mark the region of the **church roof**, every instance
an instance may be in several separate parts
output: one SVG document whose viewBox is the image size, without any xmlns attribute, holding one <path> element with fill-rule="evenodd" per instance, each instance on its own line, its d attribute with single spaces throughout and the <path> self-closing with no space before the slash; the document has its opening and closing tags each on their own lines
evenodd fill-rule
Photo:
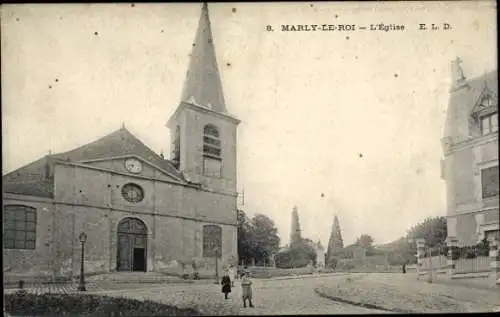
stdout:
<svg viewBox="0 0 500 317">
<path fill-rule="evenodd" d="M 45 176 L 48 162 L 47 155 L 27 165 L 9 173 L 3 176 L 3 192 L 28 195 L 42 197 L 52 197 L 54 188 L 53 179 Z"/>
<path fill-rule="evenodd" d="M 215 47 L 213 39 L 207 4 L 204 3 L 202 9 L 198 27 L 190 58 L 189 66 L 186 77 L 182 94 L 182 101 L 208 108 L 216 112 L 223 113 L 227 112 L 224 99 L 221 80 L 217 63 L 216 56 Z"/>
<path fill-rule="evenodd" d="M 3 192 L 46 197 L 53 197 L 53 179 L 49 176 L 47 170 L 49 165 L 55 161 L 75 162 L 80 161 L 114 157 L 128 155 L 136 155 L 159 167 L 178 178 L 184 180 L 181 172 L 174 167 L 173 163 L 162 158 L 148 147 L 123 126 L 123 127 L 93 142 L 84 145 L 70 151 L 56 154 L 48 155 L 36 161 L 7 174 L 3 178 Z"/>
</svg>

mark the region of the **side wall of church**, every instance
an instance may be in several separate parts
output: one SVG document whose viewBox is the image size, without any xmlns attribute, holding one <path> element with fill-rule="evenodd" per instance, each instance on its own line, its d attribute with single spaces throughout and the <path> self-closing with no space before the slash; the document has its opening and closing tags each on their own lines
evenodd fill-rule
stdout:
<svg viewBox="0 0 500 317">
<path fill-rule="evenodd" d="M 53 244 L 52 233 L 55 227 L 53 220 L 54 210 L 51 199 L 41 198 L 22 195 L 4 194 L 3 201 L 3 206 L 12 205 L 21 205 L 31 207 L 36 209 L 36 236 L 35 249 L 3 249 L 3 266 L 6 282 L 12 279 L 17 275 L 23 273 L 24 276 L 29 276 L 52 275 L 52 260 L 55 253 L 55 249 Z M 6 238 L 4 232 L 4 239 Z"/>
</svg>

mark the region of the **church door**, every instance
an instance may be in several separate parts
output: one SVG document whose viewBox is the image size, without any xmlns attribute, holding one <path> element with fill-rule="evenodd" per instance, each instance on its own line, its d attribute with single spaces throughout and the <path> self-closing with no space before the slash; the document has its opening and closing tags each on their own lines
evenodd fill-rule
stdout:
<svg viewBox="0 0 500 317">
<path fill-rule="evenodd" d="M 117 271 L 139 271 L 146 272 L 147 246 L 147 229 L 145 224 L 140 220 L 136 218 L 124 218 L 118 225 L 118 243 L 117 266 Z"/>
</svg>

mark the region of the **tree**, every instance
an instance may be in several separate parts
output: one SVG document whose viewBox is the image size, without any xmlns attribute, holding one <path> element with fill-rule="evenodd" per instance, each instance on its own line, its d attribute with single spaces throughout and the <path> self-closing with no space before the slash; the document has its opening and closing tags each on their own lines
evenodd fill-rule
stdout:
<svg viewBox="0 0 500 317">
<path fill-rule="evenodd" d="M 292 211 L 291 223 L 290 240 L 290 247 L 293 248 L 294 246 L 298 246 L 302 241 L 301 235 L 300 220 L 299 222 L 298 208 L 295 206 Z"/>
<path fill-rule="evenodd" d="M 251 224 L 249 219 L 243 210 L 237 210 L 237 223 L 238 227 L 237 228 L 238 256 L 240 263 L 245 263 L 253 258 L 252 239 L 252 233 L 253 235 Z"/>
<path fill-rule="evenodd" d="M 334 266 L 329 264 L 333 259 L 336 254 L 342 250 L 344 246 L 343 243 L 339 221 L 336 215 L 335 215 L 329 240 L 326 255 L 326 266 Z"/>
<path fill-rule="evenodd" d="M 405 238 L 401 238 L 395 241 L 390 244 L 390 248 L 387 252 L 387 259 L 390 265 L 400 265 L 405 264 L 416 263 L 416 259 L 415 252 L 416 252 L 413 241 L 411 243 Z"/>
<path fill-rule="evenodd" d="M 315 247 L 316 243 L 310 239 L 308 238 L 301 238 L 301 240 L 300 247 L 304 249 L 305 253 L 306 253 L 309 260 L 312 261 L 313 265 L 316 265 L 317 257 L 316 249 Z"/>
<path fill-rule="evenodd" d="M 357 239 L 356 244 L 363 248 L 367 250 L 372 248 L 372 247 L 374 240 L 371 236 L 366 234 L 363 234 Z"/>
<path fill-rule="evenodd" d="M 446 217 L 441 216 L 439 217 L 430 217 L 426 218 L 423 222 L 419 223 L 411 228 L 410 229 L 407 234 L 407 238 L 410 239 L 424 238 L 427 246 L 434 247 L 444 245 L 447 235 L 447 224 Z"/>
<path fill-rule="evenodd" d="M 262 214 L 256 214 L 251 221 L 251 235 L 250 233 L 251 247 L 253 257 L 257 263 L 263 263 L 267 262 L 271 255 L 276 254 L 279 250 L 280 239 L 278 235 L 278 231 L 273 220 Z"/>
<path fill-rule="evenodd" d="M 277 254 L 275 258 L 275 263 L 278 268 L 298 268 L 307 266 L 310 262 L 310 256 L 304 246 L 296 246 L 296 247 L 288 249 Z"/>
</svg>

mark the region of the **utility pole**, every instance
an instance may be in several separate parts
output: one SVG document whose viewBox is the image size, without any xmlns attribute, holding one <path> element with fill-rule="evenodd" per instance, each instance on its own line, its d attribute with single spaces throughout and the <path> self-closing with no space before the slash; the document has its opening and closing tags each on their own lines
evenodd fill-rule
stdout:
<svg viewBox="0 0 500 317">
<path fill-rule="evenodd" d="M 219 282 L 218 264 L 219 253 L 219 249 L 217 246 L 214 251 L 215 251 L 215 278 L 216 276 L 215 284 L 218 284 Z"/>
</svg>

